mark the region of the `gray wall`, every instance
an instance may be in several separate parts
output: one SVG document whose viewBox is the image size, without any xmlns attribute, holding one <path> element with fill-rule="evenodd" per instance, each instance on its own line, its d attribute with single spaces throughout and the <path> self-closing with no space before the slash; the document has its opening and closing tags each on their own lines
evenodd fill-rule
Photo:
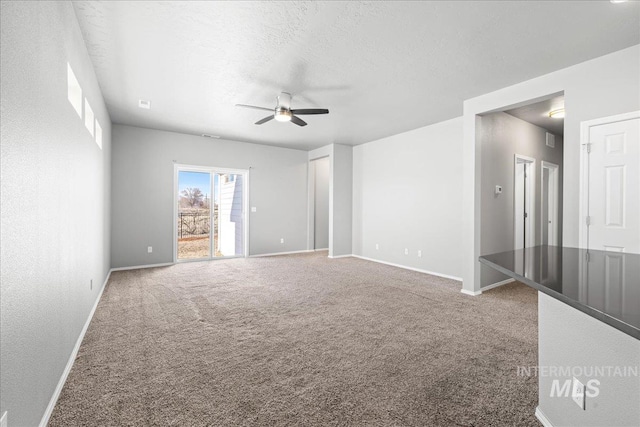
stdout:
<svg viewBox="0 0 640 427">
<path fill-rule="evenodd" d="M 462 169 L 461 163 L 463 131 L 462 118 L 454 119 L 354 147 L 353 158 L 353 254 L 455 277 L 462 277 L 461 243 Z M 418 257 L 417 250 L 422 250 L 422 258 Z M 409 255 L 404 254 L 404 248 L 409 249 Z M 377 242 L 379 249 L 374 248 Z"/>
<path fill-rule="evenodd" d="M 330 188 L 330 219 L 331 229 L 329 240 L 329 256 L 352 255 L 352 202 L 353 198 L 352 187 L 353 171 L 352 167 L 353 161 L 353 147 L 337 144 L 333 144 L 333 154 L 331 158 L 331 172 L 332 176 Z"/>
<path fill-rule="evenodd" d="M 328 156 L 314 161 L 312 161 L 315 175 L 314 184 L 314 249 L 327 249 L 329 245 L 329 197 L 330 175 L 330 162 Z"/>
<path fill-rule="evenodd" d="M 547 161 L 560 166 L 559 191 L 559 218 L 562 225 L 562 175 L 564 170 L 563 163 L 563 144 L 561 136 L 556 136 L 555 148 L 546 147 L 546 130 L 503 112 L 485 115 L 480 117 L 481 171 L 481 254 L 490 254 L 514 249 L 514 161 L 515 153 L 535 158 L 535 215 L 534 219 L 535 243 L 540 245 L 541 237 L 540 233 L 541 203 L 541 161 Z M 482 286 L 486 286 L 508 278 L 491 268 L 482 265 Z M 502 194 L 495 196 L 495 185 L 501 185 L 503 189 Z M 561 224 L 557 233 L 562 236 Z"/>
<path fill-rule="evenodd" d="M 110 122 L 71 4 L 64 2 L 1 2 L 1 139 L 0 316 L 0 413 L 8 411 L 9 426 L 32 426 L 40 423 L 109 270 L 110 260 L 109 240 Z M 69 62 L 103 130 L 103 150 L 99 149 L 80 118 L 67 100 L 67 62 Z"/>
<path fill-rule="evenodd" d="M 583 368 L 614 367 L 620 368 L 637 367 L 640 360 L 640 341 L 551 297 L 539 292 L 538 297 L 539 351 L 539 365 L 546 367 L 579 367 Z M 570 397 L 550 397 L 553 380 L 559 380 L 561 385 L 566 380 L 571 380 L 573 376 L 539 376 L 539 409 L 554 426 L 640 426 L 640 378 L 636 376 L 592 376 L 576 375 L 577 379 L 585 385 L 591 378 L 600 381 L 598 396 L 586 398 L 586 410 L 581 410 Z"/>
<path fill-rule="evenodd" d="M 303 151 L 230 141 L 114 124 L 113 131 L 112 187 L 112 267 L 120 267 L 173 262 L 173 214 L 174 164 L 249 169 L 249 205 L 257 208 L 257 212 L 249 213 L 249 255 L 306 250 L 307 238 L 307 152 Z M 147 246 L 153 246 L 153 253 L 147 254 Z M 282 237 L 286 243 L 279 243 Z"/>
<path fill-rule="evenodd" d="M 353 147 L 336 144 L 331 144 L 308 152 L 309 167 L 308 198 L 309 209 L 308 218 L 309 235 L 308 242 L 309 249 L 314 249 L 313 238 L 313 230 L 315 226 L 315 212 L 313 208 L 315 201 L 315 180 L 314 161 L 321 158 L 326 158 L 329 163 L 329 236 L 328 253 L 329 257 L 352 255 L 352 201 L 353 195 L 352 191 L 353 169 Z"/>
</svg>

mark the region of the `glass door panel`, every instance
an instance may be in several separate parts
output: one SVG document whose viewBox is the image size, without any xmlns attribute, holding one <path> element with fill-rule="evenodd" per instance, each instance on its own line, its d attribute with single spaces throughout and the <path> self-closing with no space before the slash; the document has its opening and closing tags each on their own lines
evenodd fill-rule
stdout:
<svg viewBox="0 0 640 427">
<path fill-rule="evenodd" d="M 181 170 L 178 173 L 177 240 L 177 259 L 179 260 L 211 258 L 211 173 Z"/>
<path fill-rule="evenodd" d="M 214 239 L 215 256 L 219 257 L 240 256 L 244 256 L 244 193 L 243 195 L 244 188 L 243 175 L 231 173 L 216 173 L 214 180 L 215 189 L 214 228 L 215 228 Z"/>
</svg>

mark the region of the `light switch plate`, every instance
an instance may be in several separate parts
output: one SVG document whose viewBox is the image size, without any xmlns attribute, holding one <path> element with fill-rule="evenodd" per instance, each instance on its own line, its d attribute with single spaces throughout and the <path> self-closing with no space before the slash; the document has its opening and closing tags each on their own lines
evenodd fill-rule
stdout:
<svg viewBox="0 0 640 427">
<path fill-rule="evenodd" d="M 251 207 L 251 212 L 253 213 L 257 212 L 257 207 L 253 206 L 255 207 Z"/>
<path fill-rule="evenodd" d="M 585 410 L 585 386 L 578 380 L 574 376 L 572 386 L 572 393 L 571 393 L 573 401 L 582 409 Z"/>
</svg>

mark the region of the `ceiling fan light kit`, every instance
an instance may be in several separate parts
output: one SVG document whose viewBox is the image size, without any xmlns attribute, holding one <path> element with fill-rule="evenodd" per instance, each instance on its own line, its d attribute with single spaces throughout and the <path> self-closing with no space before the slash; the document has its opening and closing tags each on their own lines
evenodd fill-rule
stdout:
<svg viewBox="0 0 640 427">
<path fill-rule="evenodd" d="M 275 109 L 244 104 L 236 104 L 237 107 L 249 108 L 270 111 L 274 111 L 274 113 L 256 122 L 255 125 L 261 125 L 273 119 L 280 122 L 285 122 L 289 121 L 299 126 L 305 126 L 308 124 L 303 120 L 296 116 L 299 115 L 306 115 L 329 114 L 329 109 L 291 109 L 291 94 L 283 91 L 276 99 L 277 101 Z"/>
<path fill-rule="evenodd" d="M 291 111 L 282 107 L 278 107 L 275 111 L 274 117 L 276 121 L 284 122 L 289 121 L 291 121 L 292 115 Z"/>
</svg>

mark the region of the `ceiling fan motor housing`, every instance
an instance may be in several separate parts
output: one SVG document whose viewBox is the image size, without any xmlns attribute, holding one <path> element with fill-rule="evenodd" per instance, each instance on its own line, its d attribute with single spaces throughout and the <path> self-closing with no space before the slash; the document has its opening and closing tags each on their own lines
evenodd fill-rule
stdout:
<svg viewBox="0 0 640 427">
<path fill-rule="evenodd" d="M 281 92 L 281 93 L 277 98 L 277 105 L 276 110 L 280 107 L 290 110 L 291 108 L 291 99 L 292 97 L 290 93 L 285 92 Z"/>
</svg>

